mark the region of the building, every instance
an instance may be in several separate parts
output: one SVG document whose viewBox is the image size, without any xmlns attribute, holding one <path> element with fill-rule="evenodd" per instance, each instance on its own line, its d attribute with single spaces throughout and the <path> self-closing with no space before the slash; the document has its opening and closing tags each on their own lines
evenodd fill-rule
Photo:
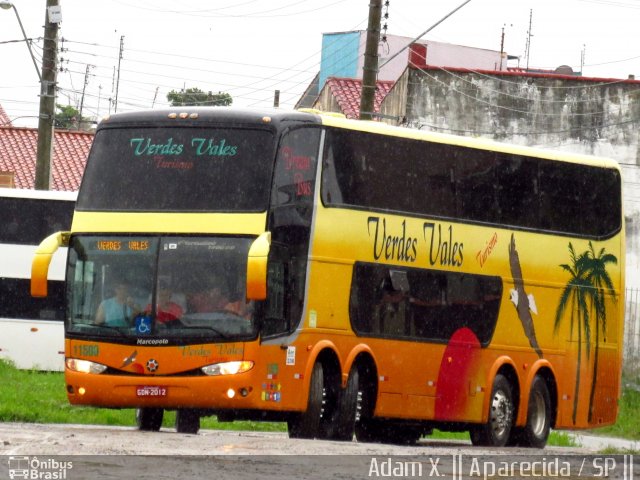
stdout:
<svg viewBox="0 0 640 480">
<path fill-rule="evenodd" d="M 0 127 L 3 126 L 11 126 L 11 121 L 10 119 L 3 108 L 1 104 L 0 106 Z"/>
<path fill-rule="evenodd" d="M 35 181 L 35 172 L 38 130 L 33 128 L 3 126 L 10 122 L 3 123 L 2 116 L 3 111 L 0 106 L 0 186 L 4 187 L 33 189 Z M 55 130 L 54 135 L 54 144 L 51 169 L 51 190 L 78 191 L 88 154 L 93 138 L 93 134 L 79 131 Z"/>
<path fill-rule="evenodd" d="M 425 61 L 434 66 L 453 66 L 462 68 L 485 69 L 507 69 L 507 55 L 497 51 L 424 40 L 420 40 L 415 43 L 420 49 L 411 53 L 409 48 L 404 48 L 412 43 L 412 38 L 392 35 L 387 35 L 385 41 L 379 44 L 378 52 L 379 64 L 378 81 L 388 81 L 395 82 L 402 74 L 408 64 L 410 55 L 422 55 Z M 314 104 L 329 78 L 362 79 L 367 31 L 352 31 L 328 33 L 323 34 L 320 67 L 319 73 L 312 81 L 296 105 L 296 108 L 310 107 Z"/>
<path fill-rule="evenodd" d="M 362 80 L 351 78 L 339 78 L 329 77 L 325 82 L 324 87 L 311 107 L 324 111 L 338 112 L 343 114 L 348 118 L 359 119 L 362 84 Z M 395 83 L 391 81 L 378 81 L 374 98 L 374 111 L 379 113 L 381 103 Z"/>
</svg>

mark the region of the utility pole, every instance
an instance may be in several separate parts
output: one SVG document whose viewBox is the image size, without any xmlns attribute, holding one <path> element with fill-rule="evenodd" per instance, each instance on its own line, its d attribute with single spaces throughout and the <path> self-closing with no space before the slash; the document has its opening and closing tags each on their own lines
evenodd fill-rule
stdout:
<svg viewBox="0 0 640 480">
<path fill-rule="evenodd" d="M 500 64 L 499 71 L 502 71 L 503 67 L 504 49 L 505 28 L 503 25 L 502 30 L 501 38 L 500 55 Z"/>
<path fill-rule="evenodd" d="M 102 85 L 99 85 L 98 90 L 99 90 L 97 106 L 97 110 L 96 115 L 97 121 L 100 121 L 100 109 L 101 99 Z"/>
<path fill-rule="evenodd" d="M 369 9 L 369 15 L 364 60 L 360 110 L 360 120 L 371 120 L 373 116 L 376 85 L 378 70 L 378 46 L 380 39 L 380 26 L 382 11 L 382 0 L 370 0 Z"/>
<path fill-rule="evenodd" d="M 151 108 L 153 109 L 155 105 L 157 97 L 159 90 L 159 85 L 155 90 L 154 97 L 153 99 Z"/>
<path fill-rule="evenodd" d="M 58 24 L 61 20 L 59 4 L 58 0 L 47 0 L 46 4 L 47 8 L 45 19 L 42 70 L 42 75 L 39 113 L 35 181 L 35 190 L 49 190 L 51 181 L 51 160 L 53 148 L 57 67 L 57 56 Z"/>
<path fill-rule="evenodd" d="M 526 69 L 528 72 L 529 68 L 529 61 L 531 46 L 531 37 L 533 36 L 532 31 L 532 9 L 530 9 L 529 29 L 528 30 L 527 34 L 526 49 Z"/>
<path fill-rule="evenodd" d="M 81 125 L 83 118 L 83 107 L 86 89 L 86 87 L 88 83 L 89 71 L 90 65 L 87 64 L 85 74 L 84 82 L 81 99 L 79 111 L 78 128 L 79 131 L 81 129 Z"/>
<path fill-rule="evenodd" d="M 380 25 L 382 13 L 382 0 L 370 0 L 369 9 L 369 16 L 364 58 L 362 88 L 361 92 L 360 115 L 360 120 L 371 120 L 373 116 L 376 86 L 378 70 L 378 45 L 380 38 Z"/>
<path fill-rule="evenodd" d="M 117 113 L 118 99 L 119 86 L 120 80 L 120 72 L 121 62 L 123 55 L 124 40 L 124 36 L 120 36 L 120 44 L 118 64 L 117 71 L 117 78 L 115 94 L 115 98 L 114 113 Z"/>
</svg>

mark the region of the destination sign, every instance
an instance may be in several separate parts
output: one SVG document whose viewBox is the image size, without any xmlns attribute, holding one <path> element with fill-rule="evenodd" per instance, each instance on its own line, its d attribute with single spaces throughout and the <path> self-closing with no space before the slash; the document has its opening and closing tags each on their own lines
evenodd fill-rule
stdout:
<svg viewBox="0 0 640 480">
<path fill-rule="evenodd" d="M 149 240 L 126 240 L 104 239 L 102 240 L 97 240 L 94 245 L 94 249 L 100 251 L 148 251 L 151 245 Z"/>
</svg>

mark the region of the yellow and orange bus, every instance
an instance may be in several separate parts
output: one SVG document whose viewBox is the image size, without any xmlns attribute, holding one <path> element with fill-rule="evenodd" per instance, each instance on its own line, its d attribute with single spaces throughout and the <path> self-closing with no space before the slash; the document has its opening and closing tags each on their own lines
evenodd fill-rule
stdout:
<svg viewBox="0 0 640 480">
<path fill-rule="evenodd" d="M 137 409 L 138 426 L 146 430 L 159 430 L 164 410 L 176 410 L 177 431 L 197 433 L 203 415 L 217 415 L 219 420 L 252 419 L 287 421 L 291 437 L 413 443 L 432 429 L 469 430 L 474 444 L 544 446 L 551 429 L 590 428 L 615 422 L 620 391 L 623 327 L 624 238 L 620 170 L 613 161 L 392 127 L 376 122 L 359 122 L 316 112 L 186 107 L 182 110 L 152 111 L 114 115 L 99 123 L 78 197 L 71 230 L 53 235 L 41 243 L 32 267 L 32 294 L 46 296 L 49 257 L 60 246 L 68 246 L 65 332 L 67 393 L 71 404 Z"/>
</svg>

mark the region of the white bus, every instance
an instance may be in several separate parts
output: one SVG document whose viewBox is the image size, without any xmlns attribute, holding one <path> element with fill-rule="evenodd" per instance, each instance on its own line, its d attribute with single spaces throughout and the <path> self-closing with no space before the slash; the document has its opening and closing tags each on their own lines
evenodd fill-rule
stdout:
<svg viewBox="0 0 640 480">
<path fill-rule="evenodd" d="M 64 367 L 64 284 L 66 249 L 61 249 L 54 257 L 51 265 L 49 286 L 51 294 L 45 298 L 33 298 L 30 294 L 31 265 L 35 249 L 42 239 L 51 233 L 70 228 L 77 192 L 42 191 L 0 188 L 0 216 L 2 224 L 0 228 L 0 357 L 12 361 L 17 368 L 62 371 Z"/>
</svg>

